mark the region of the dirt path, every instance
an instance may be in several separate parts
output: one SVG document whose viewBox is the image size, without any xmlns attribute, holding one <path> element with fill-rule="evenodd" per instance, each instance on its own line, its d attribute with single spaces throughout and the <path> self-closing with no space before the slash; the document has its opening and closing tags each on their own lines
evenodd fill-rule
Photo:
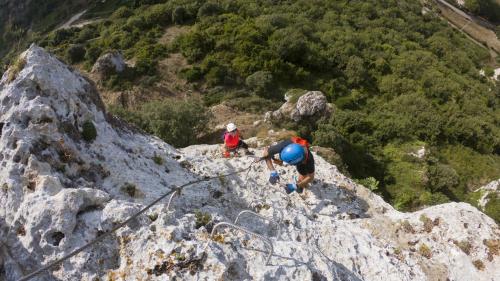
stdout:
<svg viewBox="0 0 500 281">
<path fill-rule="evenodd" d="M 56 30 L 63 29 L 67 29 L 71 27 L 73 23 L 77 21 L 81 16 L 87 12 L 87 10 L 85 10 L 81 12 L 76 14 L 72 17 L 66 22 L 56 29 Z"/>
<path fill-rule="evenodd" d="M 487 27 L 492 25 L 487 23 L 483 20 L 468 14 L 443 0 L 435 0 L 441 12 L 441 15 L 453 26 L 471 38 L 477 43 L 486 45 L 489 50 L 494 60 L 500 51 L 500 42 L 497 37 L 495 32 Z"/>
<path fill-rule="evenodd" d="M 488 50 L 491 57 L 489 65 L 495 68 L 495 73 L 493 77 L 496 81 L 500 75 L 500 68 L 497 59 L 500 53 L 500 43 L 494 30 L 495 26 L 481 18 L 470 15 L 449 3 L 444 0 L 435 0 L 435 1 L 441 12 L 441 17 L 447 21 L 450 25 L 464 34 L 468 38 L 479 46 Z"/>
</svg>

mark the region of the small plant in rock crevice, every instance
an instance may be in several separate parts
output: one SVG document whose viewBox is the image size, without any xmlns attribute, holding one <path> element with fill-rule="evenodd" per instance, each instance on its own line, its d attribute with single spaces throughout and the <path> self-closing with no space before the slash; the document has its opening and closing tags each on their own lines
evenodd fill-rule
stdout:
<svg viewBox="0 0 500 281">
<path fill-rule="evenodd" d="M 19 74 L 26 64 L 26 59 L 24 58 L 19 57 L 12 65 L 8 74 L 7 81 L 7 82 L 11 82 L 15 80 L 16 79 L 18 74 Z"/>
<path fill-rule="evenodd" d="M 24 236 L 26 235 L 26 231 L 24 226 L 22 225 L 19 227 L 18 228 L 16 232 L 18 236 Z"/>
<path fill-rule="evenodd" d="M 483 243 L 488 249 L 488 260 L 491 261 L 495 258 L 493 257 L 500 254 L 500 240 L 490 239 L 485 239 L 484 238 Z"/>
<path fill-rule="evenodd" d="M 401 226 L 405 233 L 415 233 L 415 231 L 413 227 L 408 220 L 404 220 L 401 222 Z"/>
<path fill-rule="evenodd" d="M 473 264 L 477 269 L 481 271 L 485 268 L 484 263 L 480 260 L 475 260 L 474 259 Z"/>
<path fill-rule="evenodd" d="M 208 224 L 209 224 L 212 219 L 211 215 L 209 213 L 205 213 L 201 211 L 197 210 L 196 212 L 195 210 L 196 227 L 197 229 Z"/>
<path fill-rule="evenodd" d="M 154 152 L 153 160 L 156 164 L 161 166 L 162 165 L 164 164 L 164 159 L 160 156 L 155 153 Z"/>
<path fill-rule="evenodd" d="M 96 139 L 97 135 L 97 131 L 95 127 L 95 126 L 91 120 L 88 120 L 84 122 L 82 126 L 82 137 L 85 141 L 90 142 L 91 142 Z"/>
<path fill-rule="evenodd" d="M 472 248 L 472 244 L 468 241 L 465 240 L 461 241 L 453 241 L 454 244 L 462 250 L 465 254 L 470 255 L 471 253 Z"/>
<path fill-rule="evenodd" d="M 422 244 L 419 248 L 418 250 L 421 255 L 426 258 L 429 259 L 432 257 L 432 252 L 430 248 L 425 244 Z"/>
<path fill-rule="evenodd" d="M 148 213 L 148 217 L 151 221 L 155 221 L 157 220 L 159 215 L 157 214 L 159 213 L 150 213 L 149 215 Z"/>
<path fill-rule="evenodd" d="M 427 215 L 422 214 L 419 219 L 420 219 L 421 223 L 422 221 L 424 225 L 424 230 L 428 233 L 430 233 L 432 230 L 434 226 L 434 224 L 432 220 L 426 216 Z"/>
<path fill-rule="evenodd" d="M 122 191 L 127 194 L 131 197 L 135 197 L 137 193 L 137 189 L 135 185 L 130 183 L 125 183 L 121 188 Z"/>
</svg>

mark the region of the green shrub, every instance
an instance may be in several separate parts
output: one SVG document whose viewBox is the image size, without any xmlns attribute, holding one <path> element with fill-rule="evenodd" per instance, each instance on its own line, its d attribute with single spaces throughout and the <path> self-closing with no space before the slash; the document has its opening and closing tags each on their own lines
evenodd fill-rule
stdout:
<svg viewBox="0 0 500 281">
<path fill-rule="evenodd" d="M 59 29 L 55 31 L 50 35 L 51 41 L 51 45 L 53 46 L 57 46 L 63 43 L 63 42 L 67 42 L 72 38 L 79 32 L 79 29 L 74 28 L 70 28 L 68 29 Z"/>
<path fill-rule="evenodd" d="M 25 58 L 18 57 L 15 61 L 10 67 L 9 74 L 8 72 L 7 82 L 11 82 L 15 80 L 17 77 L 17 76 L 22 70 L 26 64 L 26 62 Z"/>
<path fill-rule="evenodd" d="M 182 69 L 179 74 L 180 74 L 181 77 L 185 79 L 189 82 L 192 82 L 200 80 L 203 76 L 203 74 L 200 68 L 195 66 L 194 67 L 190 67 Z"/>
<path fill-rule="evenodd" d="M 269 41 L 270 48 L 282 59 L 289 62 L 294 63 L 300 64 L 307 55 L 308 51 L 307 38 L 304 34 L 301 33 L 299 29 L 294 28 L 286 28 L 277 30 L 270 36 Z"/>
<path fill-rule="evenodd" d="M 169 99 L 158 101 L 154 101 L 143 104 L 137 111 L 129 111 L 115 107 L 110 109 L 111 112 L 126 120 L 135 124 L 144 130 L 159 137 L 169 144 L 178 147 L 183 147 L 197 143 L 197 137 L 206 132 L 208 121 L 210 116 L 206 108 L 198 101 L 189 100 L 183 101 Z"/>
<path fill-rule="evenodd" d="M 93 45 L 91 45 L 87 47 L 85 54 L 85 60 L 90 64 L 88 65 L 93 65 L 102 53 L 102 49 L 100 47 Z"/>
<path fill-rule="evenodd" d="M 90 142 L 92 142 L 97 136 L 97 131 L 92 121 L 90 120 L 88 120 L 84 122 L 82 126 L 82 137 L 85 141 Z"/>
<path fill-rule="evenodd" d="M 204 3 L 199 9 L 197 14 L 198 18 L 216 15 L 222 12 L 222 9 L 219 4 L 215 3 Z"/>
<path fill-rule="evenodd" d="M 486 77 L 492 77 L 495 73 L 494 69 L 492 67 L 488 66 L 489 67 L 485 67 L 485 69 L 484 69 Z"/>
<path fill-rule="evenodd" d="M 78 36 L 75 41 L 78 43 L 83 44 L 90 40 L 95 38 L 99 36 L 99 32 L 97 28 L 93 25 L 86 25 L 88 26 L 84 26 L 80 32 L 79 31 Z"/>
<path fill-rule="evenodd" d="M 450 199 L 444 194 L 439 192 L 435 193 L 432 193 L 427 191 L 423 191 L 420 195 L 418 199 L 419 204 L 425 206 L 429 206 L 441 204 L 445 203 L 450 202 Z"/>
<path fill-rule="evenodd" d="M 247 112 L 258 113 L 262 113 L 279 108 L 280 104 L 279 102 L 274 102 L 268 99 L 253 95 L 249 96 L 241 97 L 232 97 L 229 95 L 224 97 L 225 102 L 228 106 L 233 107 L 241 111 Z"/>
<path fill-rule="evenodd" d="M 204 95 L 203 96 L 203 101 L 204 105 L 209 106 L 215 105 L 220 103 L 224 100 L 227 93 L 223 91 L 217 90 L 217 87 L 216 87 Z"/>
<path fill-rule="evenodd" d="M 258 71 L 247 77 L 245 81 L 246 85 L 256 93 L 261 96 L 268 97 L 272 96 L 266 93 L 266 92 L 270 91 L 271 86 L 273 81 L 273 77 L 270 71 Z"/>
<path fill-rule="evenodd" d="M 225 84 L 227 80 L 227 76 L 228 74 L 226 68 L 221 66 L 216 66 L 211 68 L 205 76 L 205 79 L 208 86 L 213 86 Z"/>
<path fill-rule="evenodd" d="M 210 36 L 199 31 L 194 32 L 179 36 L 175 41 L 175 44 L 178 45 L 183 55 L 187 59 L 189 63 L 192 63 L 199 60 L 203 58 L 207 52 L 213 48 L 214 44 Z"/>
<path fill-rule="evenodd" d="M 448 165 L 440 164 L 435 164 L 437 165 L 432 165 L 428 167 L 427 175 L 429 188 L 434 192 L 450 190 L 457 186 L 459 182 L 459 178 L 458 175 L 454 169 Z"/>
<path fill-rule="evenodd" d="M 187 19 L 188 17 L 187 12 L 185 8 L 181 6 L 179 6 L 175 8 L 172 13 L 172 22 L 176 24 L 180 24 L 184 23 Z"/>
<path fill-rule="evenodd" d="M 357 183 L 362 185 L 366 187 L 372 191 L 377 191 L 379 187 L 379 181 L 372 177 L 368 177 L 368 178 L 356 180 Z"/>
<path fill-rule="evenodd" d="M 72 45 L 67 49 L 66 54 L 66 58 L 71 64 L 77 63 L 83 60 L 85 56 L 86 52 L 85 47 L 84 49 L 83 45 L 77 44 L 73 45 Z"/>
<path fill-rule="evenodd" d="M 492 194 L 488 195 L 489 200 L 484 209 L 484 212 L 498 223 L 500 223 L 500 199 L 496 193 L 490 193 Z"/>
<path fill-rule="evenodd" d="M 133 11 L 128 7 L 119 7 L 111 16 L 111 18 L 116 19 L 120 19 L 130 17 L 132 14 L 133 16 Z"/>
<path fill-rule="evenodd" d="M 171 23 L 172 15 L 172 9 L 170 5 L 164 4 L 160 4 L 151 6 L 141 14 L 143 21 L 141 25 L 147 29 L 157 26 L 165 26 Z"/>
<path fill-rule="evenodd" d="M 293 103 L 297 103 L 298 99 L 308 91 L 301 89 L 291 89 L 287 91 L 286 96 L 289 96 L 289 102 Z"/>
<path fill-rule="evenodd" d="M 397 210 L 404 211 L 412 210 L 418 203 L 417 199 L 417 195 L 415 191 L 409 188 L 405 188 L 405 189 L 401 191 L 395 196 L 394 201 L 394 206 Z"/>
</svg>

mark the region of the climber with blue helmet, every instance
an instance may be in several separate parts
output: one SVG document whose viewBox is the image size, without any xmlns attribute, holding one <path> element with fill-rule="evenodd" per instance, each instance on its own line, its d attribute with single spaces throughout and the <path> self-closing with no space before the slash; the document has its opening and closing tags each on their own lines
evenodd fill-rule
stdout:
<svg viewBox="0 0 500 281">
<path fill-rule="evenodd" d="M 283 163 L 296 166 L 299 175 L 298 179 L 294 177 L 294 182 L 285 185 L 285 191 L 289 194 L 295 191 L 302 193 L 304 189 L 314 180 L 315 168 L 314 159 L 312 154 L 309 149 L 309 145 L 307 141 L 299 137 L 292 137 L 291 139 L 285 140 L 266 149 L 265 149 L 263 157 L 266 161 L 267 167 L 271 171 L 269 181 L 271 184 L 275 184 L 280 180 L 279 175 L 274 166 L 273 161 L 278 164 L 282 165 Z M 278 160 L 273 157 L 278 154 L 280 159 Z"/>
</svg>

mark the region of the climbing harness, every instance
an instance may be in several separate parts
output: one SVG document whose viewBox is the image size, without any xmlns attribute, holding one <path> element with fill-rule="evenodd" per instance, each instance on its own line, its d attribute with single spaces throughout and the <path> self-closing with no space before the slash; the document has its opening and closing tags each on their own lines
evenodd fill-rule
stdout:
<svg viewBox="0 0 500 281">
<path fill-rule="evenodd" d="M 167 207 L 167 212 L 173 197 L 177 193 L 181 193 L 182 189 L 188 186 L 202 182 L 229 176 L 235 175 L 246 171 L 251 169 L 254 164 L 259 161 L 253 161 L 248 167 L 240 170 L 223 175 L 219 175 L 211 177 L 208 177 L 190 182 L 187 183 L 175 188 L 167 193 L 161 196 L 130 217 L 126 220 L 118 224 L 110 230 L 100 235 L 95 239 L 70 253 L 55 261 L 25 276 L 17 281 L 27 281 L 41 273 L 70 258 L 101 241 L 136 218 L 145 212 L 160 201 L 170 195 L 169 201 Z M 243 230 L 244 232 L 248 232 L 247 230 Z M 268 238 L 262 237 L 266 240 Z M 270 245 L 271 249 L 272 251 L 272 245 Z"/>
</svg>

